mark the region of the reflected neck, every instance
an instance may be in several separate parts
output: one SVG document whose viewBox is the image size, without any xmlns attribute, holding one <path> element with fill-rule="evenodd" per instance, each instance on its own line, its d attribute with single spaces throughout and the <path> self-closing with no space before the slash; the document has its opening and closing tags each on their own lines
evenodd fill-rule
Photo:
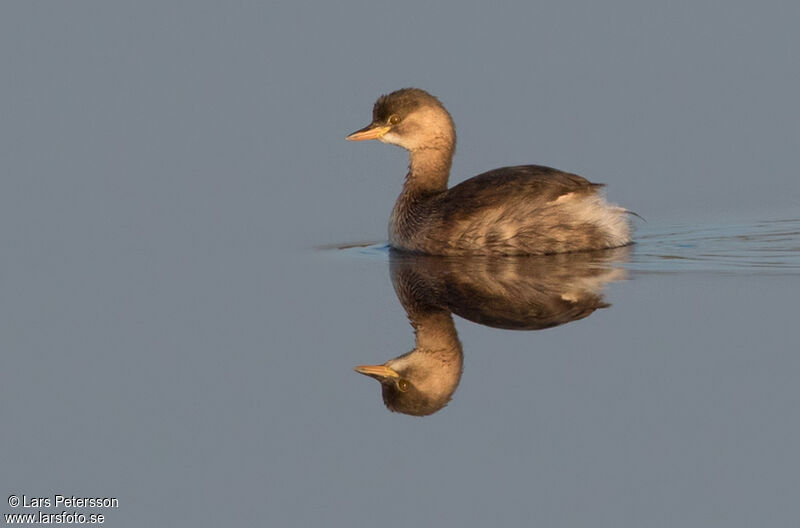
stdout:
<svg viewBox="0 0 800 528">
<path fill-rule="evenodd" d="M 420 352 L 436 354 L 459 364 L 461 363 L 462 349 L 457 333 L 452 316 L 448 311 L 443 310 L 410 315 L 410 320 L 415 332 L 416 341 L 415 348 Z"/>
</svg>

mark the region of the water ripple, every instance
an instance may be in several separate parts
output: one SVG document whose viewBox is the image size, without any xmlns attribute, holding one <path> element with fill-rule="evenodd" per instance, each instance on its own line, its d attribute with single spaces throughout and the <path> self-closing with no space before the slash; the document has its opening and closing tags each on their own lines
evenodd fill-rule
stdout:
<svg viewBox="0 0 800 528">
<path fill-rule="evenodd" d="M 638 231 L 636 251 L 628 267 L 633 270 L 649 272 L 709 271 L 714 272 L 739 272 L 781 274 L 800 274 L 800 219 L 781 219 L 744 224 L 734 224 L 703 226 L 692 226 L 644 227 Z"/>
<path fill-rule="evenodd" d="M 631 259 L 619 265 L 631 270 L 646 273 L 677 273 L 691 271 L 726 273 L 789 275 L 800 274 L 800 219 L 780 219 L 743 224 L 654 226 L 650 224 L 640 227 L 635 234 L 636 243 Z M 329 245 L 320 249 L 336 249 L 347 255 L 376 260 L 389 260 L 389 247 L 386 241 Z"/>
</svg>

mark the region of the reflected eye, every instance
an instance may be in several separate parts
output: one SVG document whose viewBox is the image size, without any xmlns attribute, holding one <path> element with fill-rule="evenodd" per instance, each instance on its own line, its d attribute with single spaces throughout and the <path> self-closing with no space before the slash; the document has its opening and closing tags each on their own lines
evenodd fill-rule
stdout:
<svg viewBox="0 0 800 528">
<path fill-rule="evenodd" d="M 400 116 L 396 114 L 392 114 L 387 120 L 390 125 L 394 125 L 398 124 L 401 120 Z"/>
<path fill-rule="evenodd" d="M 401 392 L 405 392 L 409 390 L 410 385 L 408 381 L 404 379 L 400 379 L 397 383 L 397 387 Z"/>
</svg>

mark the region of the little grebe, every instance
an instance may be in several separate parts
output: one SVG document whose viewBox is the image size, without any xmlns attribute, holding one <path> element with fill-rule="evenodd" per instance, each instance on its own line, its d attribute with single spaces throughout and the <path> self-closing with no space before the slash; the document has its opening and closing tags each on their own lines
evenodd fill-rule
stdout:
<svg viewBox="0 0 800 528">
<path fill-rule="evenodd" d="M 577 175 L 542 166 L 533 165 L 499 168 L 474 177 L 448 189 L 447 185 L 456 139 L 453 119 L 437 98 L 420 89 L 407 88 L 380 97 L 374 105 L 372 123 L 346 137 L 352 141 L 374 139 L 403 147 L 410 152 L 410 168 L 401 193 L 392 211 L 389 227 L 389 238 L 392 246 L 400 250 L 442 255 L 487 254 L 548 254 L 618 247 L 631 242 L 627 210 L 607 203 L 600 190 L 603 185 L 592 183 Z"/>
</svg>

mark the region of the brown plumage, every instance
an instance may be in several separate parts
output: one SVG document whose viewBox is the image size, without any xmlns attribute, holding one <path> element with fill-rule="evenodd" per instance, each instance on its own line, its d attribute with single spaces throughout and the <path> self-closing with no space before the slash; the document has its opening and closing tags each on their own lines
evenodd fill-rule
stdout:
<svg viewBox="0 0 800 528">
<path fill-rule="evenodd" d="M 547 254 L 600 249 L 626 245 L 631 242 L 626 210 L 605 202 L 600 186 L 577 175 L 542 166 L 533 165 L 499 168 L 474 177 L 448 189 L 447 184 L 456 140 L 455 129 L 450 115 L 438 100 L 423 90 L 408 88 L 380 97 L 374 106 L 371 124 L 347 137 L 352 140 L 376 139 L 405 148 L 410 154 L 410 167 L 403 189 L 392 211 L 389 228 L 389 241 L 395 249 L 438 255 L 484 254 Z"/>
</svg>

